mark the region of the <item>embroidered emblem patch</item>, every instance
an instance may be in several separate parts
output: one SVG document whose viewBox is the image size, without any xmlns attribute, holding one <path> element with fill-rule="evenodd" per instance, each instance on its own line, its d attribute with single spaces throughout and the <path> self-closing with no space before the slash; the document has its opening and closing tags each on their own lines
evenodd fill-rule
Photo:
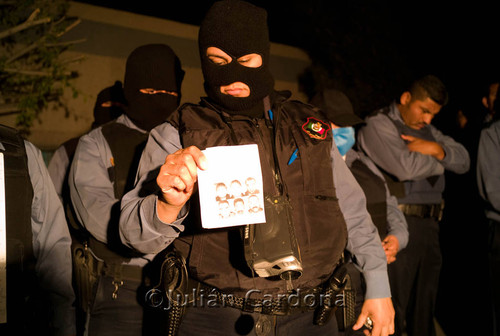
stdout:
<svg viewBox="0 0 500 336">
<path fill-rule="evenodd" d="M 313 117 L 308 117 L 306 123 L 302 124 L 302 128 L 311 138 L 318 139 L 325 139 L 329 129 L 330 131 L 330 127 L 328 124 L 321 121 Z"/>
</svg>

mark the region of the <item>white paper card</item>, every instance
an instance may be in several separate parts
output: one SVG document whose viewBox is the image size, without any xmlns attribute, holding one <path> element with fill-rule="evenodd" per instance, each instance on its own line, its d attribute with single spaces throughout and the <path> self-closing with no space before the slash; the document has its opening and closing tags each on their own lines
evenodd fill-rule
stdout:
<svg viewBox="0 0 500 336">
<path fill-rule="evenodd" d="M 258 147 L 255 143 L 250 145 L 226 146 L 210 147 L 203 151 L 208 161 L 208 168 L 204 171 L 198 169 L 198 183 L 202 224 L 203 228 L 218 228 L 260 223 L 265 223 L 262 175 Z"/>
<path fill-rule="evenodd" d="M 5 185 L 4 162 L 4 158 L 3 153 L 0 153 L 0 323 L 7 323 L 7 310 L 6 303 L 7 299 L 6 278 L 6 267 L 7 263 L 6 256 L 7 251 L 6 246 L 6 237 L 5 196 Z"/>
</svg>

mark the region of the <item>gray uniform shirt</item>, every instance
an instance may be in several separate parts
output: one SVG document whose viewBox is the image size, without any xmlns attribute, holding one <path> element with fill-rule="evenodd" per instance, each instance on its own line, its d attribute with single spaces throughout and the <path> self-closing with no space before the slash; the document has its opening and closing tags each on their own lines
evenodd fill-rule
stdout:
<svg viewBox="0 0 500 336">
<path fill-rule="evenodd" d="M 480 195 L 487 203 L 486 214 L 487 218 L 500 222 L 500 119 L 481 131 L 480 139 L 478 148 L 477 167 L 477 181 Z"/>
<path fill-rule="evenodd" d="M 353 162 L 358 159 L 370 169 L 374 174 L 378 176 L 384 181 L 386 197 L 387 213 L 387 227 L 388 231 L 387 235 L 393 235 L 398 239 L 399 247 L 399 251 L 406 247 L 409 239 L 408 226 L 404 215 L 398 207 L 398 202 L 396 197 L 391 194 L 383 176 L 379 169 L 376 166 L 371 159 L 361 152 L 351 149 L 346 153 L 345 160 L 346 164 L 350 168 Z"/>
<path fill-rule="evenodd" d="M 60 198 L 62 199 L 63 186 L 67 171 L 69 167 L 70 162 L 64 145 L 62 145 L 54 151 L 54 152 L 48 166 L 48 171 L 50 176 L 52 180 L 56 191 Z"/>
<path fill-rule="evenodd" d="M 184 229 L 182 222 L 187 213 L 186 206 L 181 212 L 178 219 L 173 223 L 163 223 L 157 216 L 156 211 L 157 195 L 153 194 L 142 198 L 139 192 L 142 186 L 156 184 L 156 176 L 167 155 L 173 153 L 182 148 L 178 131 L 167 122 L 158 126 L 151 131 L 139 165 L 136 187 L 122 198 L 122 209 L 120 221 L 120 235 L 124 243 L 144 253 L 156 253 L 167 247 Z M 366 209 L 366 201 L 362 190 L 343 160 L 334 142 L 331 153 L 335 186 L 341 210 L 347 223 L 348 237 L 347 249 L 356 256 L 357 261 L 364 274 L 367 284 L 366 299 L 390 297 L 390 291 L 387 272 L 387 262 L 378 233 Z"/>
<path fill-rule="evenodd" d="M 31 209 L 31 221 L 33 245 L 33 250 L 36 261 L 35 270 L 40 284 L 49 294 L 54 310 L 53 323 L 55 334 L 60 335 L 69 335 L 76 334 L 75 319 L 75 310 L 73 306 L 75 299 L 72 283 L 71 239 L 62 205 L 49 175 L 40 150 L 29 142 L 25 140 L 25 145 L 28 162 L 28 169 L 33 191 L 33 197 Z M 0 150 L 4 148 L 0 141 Z"/>
<path fill-rule="evenodd" d="M 445 169 L 461 174 L 468 171 L 470 163 L 469 155 L 465 147 L 450 137 L 443 134 L 432 125 L 425 126 L 420 132 L 430 132 L 437 143 L 441 145 L 445 153 L 444 160 L 439 160 L 432 156 L 410 151 L 395 125 L 393 121 L 404 123 L 397 105 L 394 103 L 390 105 L 388 115 L 381 113 L 366 118 L 366 125 L 358 131 L 358 144 L 360 148 L 376 165 L 405 183 L 406 196 L 404 200 L 398 199 L 399 203 L 421 203 L 425 204 L 440 203 L 442 199 L 442 192 L 444 188 L 444 181 L 443 176 Z M 441 176 L 441 180 L 434 184 L 424 181 L 432 176 Z M 418 131 L 414 130 L 411 135 L 418 136 Z"/>
<path fill-rule="evenodd" d="M 98 127 L 80 138 L 70 170 L 69 181 L 71 200 L 75 210 L 77 218 L 82 225 L 86 228 L 93 237 L 103 243 L 107 243 L 107 231 L 113 205 L 120 201 L 115 197 L 113 182 L 109 178 L 108 170 L 112 165 L 112 160 L 113 156 L 110 148 L 105 138 L 102 133 L 102 128 Z M 132 259 L 126 264 L 142 266 L 149 262 L 155 255 L 147 255 L 145 256 Z M 135 126 L 131 120 L 124 114 L 117 118 L 116 122 L 121 123 L 128 127 L 145 133 L 145 131 Z"/>
</svg>

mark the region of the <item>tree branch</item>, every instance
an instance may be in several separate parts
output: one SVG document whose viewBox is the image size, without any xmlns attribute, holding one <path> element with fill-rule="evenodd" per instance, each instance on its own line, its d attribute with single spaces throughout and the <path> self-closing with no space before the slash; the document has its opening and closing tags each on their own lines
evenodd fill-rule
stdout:
<svg viewBox="0 0 500 336">
<path fill-rule="evenodd" d="M 38 47 L 45 41 L 46 37 L 44 36 L 37 41 L 33 43 L 29 46 L 15 54 L 5 61 L 6 66 L 7 65 L 11 63 L 15 60 L 35 49 Z M 45 46 L 47 47 L 51 47 L 66 46 L 84 42 L 87 40 L 85 39 L 82 39 L 78 40 L 64 42 L 52 43 L 46 43 Z"/>
<path fill-rule="evenodd" d="M 26 22 L 30 22 L 32 21 L 37 17 L 41 10 L 39 9 L 41 8 L 36 8 L 28 18 L 26 21 Z"/>
<path fill-rule="evenodd" d="M 26 29 L 36 25 L 48 23 L 52 20 L 48 17 L 41 19 L 37 20 L 29 21 L 28 20 L 21 24 L 15 27 L 6 30 L 2 32 L 0 32 L 0 39 L 2 39 L 9 36 Z"/>
<path fill-rule="evenodd" d="M 85 42 L 88 40 L 86 38 L 82 39 L 76 40 L 64 42 L 52 43 L 46 43 L 45 46 L 47 47 L 51 47 L 64 46 L 76 44 Z"/>
<path fill-rule="evenodd" d="M 18 58 L 35 49 L 45 41 L 46 37 L 44 36 L 38 40 L 35 42 L 34 42 L 29 46 L 23 49 L 10 57 L 5 63 L 6 65 L 9 64 Z"/>
<path fill-rule="evenodd" d="M 72 59 L 63 60 L 62 59 L 61 64 L 67 64 L 79 61 L 85 59 L 86 57 L 82 55 L 83 56 L 78 56 Z"/>
<path fill-rule="evenodd" d="M 26 75 L 35 76 L 51 76 L 53 75 L 49 68 L 47 71 L 40 71 L 28 70 L 9 68 L 4 68 L 3 71 L 9 73 L 14 73 Z M 68 76 L 72 76 L 72 72 L 71 71 L 67 71 L 62 73 L 63 75 Z"/>
<path fill-rule="evenodd" d="M 64 29 L 65 30 L 56 35 L 58 37 L 60 37 L 81 23 L 81 19 L 77 18 L 79 19 L 76 20 L 71 24 Z"/>
</svg>

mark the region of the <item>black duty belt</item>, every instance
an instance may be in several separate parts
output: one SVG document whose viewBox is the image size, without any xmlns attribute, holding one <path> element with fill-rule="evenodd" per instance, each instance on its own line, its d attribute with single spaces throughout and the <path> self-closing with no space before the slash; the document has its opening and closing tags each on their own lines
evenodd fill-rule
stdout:
<svg viewBox="0 0 500 336">
<path fill-rule="evenodd" d="M 320 287 L 304 290 L 299 290 L 295 292 L 287 294 L 273 294 L 271 299 L 262 299 L 246 297 L 241 297 L 225 293 L 219 289 L 189 278 L 189 288 L 197 288 L 194 292 L 203 293 L 205 297 L 210 296 L 216 299 L 217 303 L 222 307 L 232 307 L 250 313 L 255 313 L 271 315 L 289 315 L 298 312 L 311 311 L 315 310 L 318 306 L 325 298 Z M 333 297 L 332 302 L 336 299 Z"/>
<path fill-rule="evenodd" d="M 133 265 L 122 264 L 116 263 L 107 263 L 104 261 L 97 258 L 93 253 L 89 251 L 89 255 L 94 261 L 92 264 L 92 268 L 93 273 L 97 276 L 102 275 L 113 277 L 119 276 L 121 279 L 119 280 L 125 280 L 142 281 L 142 267 Z"/>
<path fill-rule="evenodd" d="M 403 213 L 407 215 L 420 217 L 423 218 L 434 218 L 439 221 L 441 220 L 444 207 L 444 202 L 437 204 L 399 204 L 398 207 Z"/>
<path fill-rule="evenodd" d="M 245 312 L 275 315 L 287 315 L 301 311 L 311 311 L 315 309 L 320 301 L 320 292 L 319 288 L 314 288 L 301 293 L 282 294 L 279 298 L 275 298 L 271 300 L 239 297 L 226 295 L 224 293 L 217 290 L 215 292 L 218 302 L 227 306 L 239 309 Z M 314 300 L 312 305 L 308 305 L 305 301 L 307 297 L 310 300 Z"/>
<path fill-rule="evenodd" d="M 85 245 L 83 249 L 86 261 L 85 260 L 86 267 L 92 278 L 97 279 L 101 276 L 112 277 L 112 283 L 115 288 L 112 294 L 112 298 L 115 299 L 118 297 L 118 291 L 120 287 L 124 285 L 124 281 L 129 282 L 133 281 L 138 282 L 142 281 L 142 267 L 117 263 L 107 262 L 96 257 L 89 247 Z"/>
</svg>

